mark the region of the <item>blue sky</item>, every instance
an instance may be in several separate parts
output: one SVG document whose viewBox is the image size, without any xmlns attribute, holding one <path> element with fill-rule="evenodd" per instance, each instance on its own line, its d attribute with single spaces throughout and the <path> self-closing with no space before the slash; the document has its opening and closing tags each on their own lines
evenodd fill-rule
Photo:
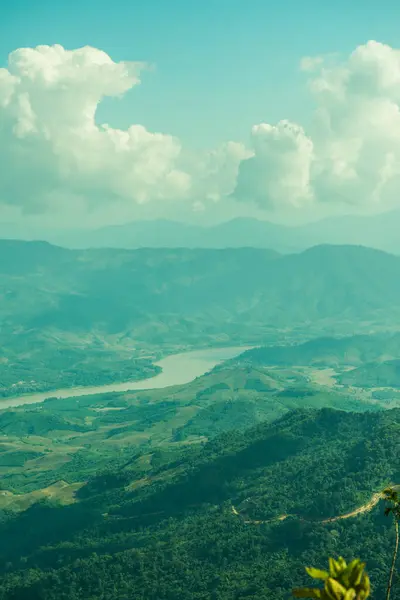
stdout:
<svg viewBox="0 0 400 600">
<path fill-rule="evenodd" d="M 207 147 L 226 140 L 246 140 L 252 125 L 262 121 L 273 123 L 282 118 L 307 122 L 312 106 L 305 84 L 304 75 L 299 72 L 299 61 L 302 56 L 336 52 L 348 54 L 358 45 L 372 38 L 398 47 L 400 40 L 400 3 L 394 1 L 342 0 L 330 3 L 319 0 L 288 0 L 279 2 L 264 0 L 112 0 L 11 0 L 1 13 L 0 61 L 5 64 L 9 52 L 19 47 L 59 43 L 70 50 L 88 44 L 105 50 L 115 60 L 145 60 L 155 65 L 155 71 L 144 74 L 142 85 L 128 93 L 122 101 L 106 100 L 98 110 L 98 121 L 108 121 L 112 126 L 124 127 L 133 122 L 141 123 L 151 130 L 172 133 L 192 147 Z"/>
</svg>

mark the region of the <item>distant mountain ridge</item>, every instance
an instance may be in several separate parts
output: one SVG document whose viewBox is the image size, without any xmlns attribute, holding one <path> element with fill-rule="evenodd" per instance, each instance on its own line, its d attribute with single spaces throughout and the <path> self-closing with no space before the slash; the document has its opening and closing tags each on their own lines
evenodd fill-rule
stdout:
<svg viewBox="0 0 400 600">
<path fill-rule="evenodd" d="M 400 257 L 364 247 L 348 246 L 318 246 L 297 254 L 282 255 L 270 250 L 250 248 L 212 249 L 163 248 L 71 250 L 46 243 L 0 240 L 0 393 L 10 394 L 10 385 L 17 384 L 23 392 L 40 390 L 44 382 L 81 381 L 76 365 L 88 373 L 87 384 L 126 379 L 126 374 L 130 369 L 135 378 L 146 373 L 151 365 L 134 359 L 156 357 L 199 347 L 241 345 L 251 346 L 301 341 L 320 336 L 400 330 Z"/>
<path fill-rule="evenodd" d="M 5 292 L 0 298 L 0 313 L 4 326 L 8 324 L 41 329 L 49 327 L 81 331 L 101 327 L 103 331 L 116 332 L 134 328 L 137 336 L 151 336 L 160 341 L 173 334 L 187 341 L 193 335 L 230 334 L 241 340 L 244 331 L 258 332 L 263 327 L 288 327 L 347 322 L 352 328 L 365 321 L 390 323 L 392 328 L 400 308 L 400 257 L 368 248 L 351 246 L 318 246 L 297 254 L 280 255 L 272 251 L 253 248 L 229 249 L 141 249 L 135 250 L 113 249 L 69 250 L 41 242 L 19 242 L 3 240 L 0 244 L 0 283 Z"/>
<path fill-rule="evenodd" d="M 352 215 L 333 217 L 299 226 L 288 226 L 251 218 L 237 218 L 211 226 L 198 225 L 163 219 L 149 220 L 140 220 L 128 223 L 87 230 L 51 230 L 43 228 L 35 231 L 9 224 L 0 226 L 0 237 L 24 240 L 42 239 L 58 245 L 77 249 L 106 247 L 123 248 L 139 248 L 143 247 L 168 248 L 176 247 L 197 248 L 253 247 L 273 249 L 282 253 L 298 252 L 315 245 L 326 244 L 339 244 L 364 245 L 400 255 L 400 211 L 392 211 L 372 216 L 362 216 Z"/>
<path fill-rule="evenodd" d="M 67 234 L 50 240 L 66 247 L 75 248 L 94 248 L 99 247 L 132 248 L 150 247 L 159 248 L 213 248 L 217 249 L 243 247 L 253 247 L 271 249 L 287 253 L 296 251 L 307 247 L 306 242 L 302 243 L 298 241 L 289 227 L 255 219 L 242 219 L 238 218 L 212 226 L 203 226 L 165 220 L 150 220 L 138 221 L 122 225 L 106 227 L 95 230 Z"/>
</svg>

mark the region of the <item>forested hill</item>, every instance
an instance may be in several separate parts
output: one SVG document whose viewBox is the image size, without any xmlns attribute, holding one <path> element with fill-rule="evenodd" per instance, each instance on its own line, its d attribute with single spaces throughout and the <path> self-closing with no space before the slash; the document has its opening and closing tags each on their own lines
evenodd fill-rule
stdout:
<svg viewBox="0 0 400 600">
<path fill-rule="evenodd" d="M 285 345 L 255 348 L 247 351 L 240 356 L 239 362 L 246 362 L 252 365 L 314 365 L 323 366 L 350 365 L 359 366 L 372 361 L 379 361 L 386 362 L 390 358 L 394 359 L 400 357 L 400 333 L 386 333 L 371 335 L 357 335 L 341 337 L 319 337 L 301 344 Z M 365 372 L 357 378 L 364 385 L 368 385 L 372 379 Z M 368 365 L 364 370 L 372 366 Z M 349 373 L 349 382 L 351 377 Z"/>
<path fill-rule="evenodd" d="M 6 518 L 0 529 L 0 563 L 4 569 L 0 590 L 1 600 L 89 600 L 134 598 L 138 600 L 231 600 L 236 597 L 257 600 L 284 600 L 293 586 L 305 584 L 303 564 L 324 564 L 328 555 L 366 558 L 368 571 L 375 584 L 375 598 L 381 597 L 393 540 L 391 521 L 385 518 L 380 504 L 362 515 L 324 524 L 320 520 L 354 510 L 387 484 L 400 482 L 400 410 L 359 414 L 323 409 L 318 411 L 295 410 L 273 424 L 263 424 L 245 432 L 225 434 L 201 447 L 174 457 L 173 462 L 156 461 L 150 473 L 143 474 L 143 464 L 149 457 L 137 456 L 89 481 L 78 493 L 79 501 L 71 506 L 60 508 L 38 504 L 14 519 Z M 281 514 L 293 515 L 281 522 L 273 519 Z M 248 520 L 271 521 L 256 526 Z"/>
<path fill-rule="evenodd" d="M 395 330 L 400 322 L 400 257 L 359 246 L 318 246 L 301 253 L 283 256 L 272 251 L 254 248 L 208 249 L 113 249 L 69 250 L 41 242 L 0 241 L 0 397 L 85 385 L 99 385 L 142 378 L 156 373 L 153 363 L 167 354 L 195 348 L 220 345 L 260 345 L 266 342 L 303 341 L 323 335 L 337 335 Z M 363 340 L 359 355 L 362 360 L 375 360 L 374 345 Z M 314 346 L 302 348 L 314 363 L 320 350 Z M 333 352 L 347 352 L 338 343 L 331 342 Z M 329 348 L 325 356 L 329 362 Z"/>
<path fill-rule="evenodd" d="M 342 373 L 338 379 L 341 384 L 362 387 L 364 386 L 379 387 L 400 388 L 400 360 L 390 360 L 377 363 L 368 363 L 361 365 L 357 368 L 345 373 Z"/>
<path fill-rule="evenodd" d="M 8 241 L 4 240 L 0 242 L 0 283 L 4 291 L 0 299 L 0 315 L 5 326 L 63 330 L 119 332 L 135 325 L 143 338 L 153 338 L 162 325 L 172 325 L 187 336 L 194 331 L 203 331 L 207 321 L 207 331 L 221 330 L 221 323 L 225 324 L 226 336 L 233 329 L 254 332 L 267 323 L 272 327 L 324 322 L 328 319 L 351 320 L 355 323 L 366 319 L 389 323 L 398 312 L 400 304 L 400 258 L 370 248 L 351 246 L 319 246 L 298 254 L 281 256 L 272 251 L 250 248 L 217 250 L 163 249 L 115 250 L 110 249 L 75 251 L 58 248 L 45 243 Z M 161 332 L 168 337 L 168 327 Z"/>
</svg>

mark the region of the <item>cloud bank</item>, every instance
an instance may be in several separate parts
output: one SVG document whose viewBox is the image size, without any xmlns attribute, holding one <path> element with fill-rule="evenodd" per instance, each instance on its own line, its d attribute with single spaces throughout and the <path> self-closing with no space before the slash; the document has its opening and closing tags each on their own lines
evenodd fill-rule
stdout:
<svg viewBox="0 0 400 600">
<path fill-rule="evenodd" d="M 106 53 L 90 47 L 69 51 L 60 46 L 40 46 L 34 49 L 18 49 L 10 55 L 8 69 L 0 69 L 0 105 L 1 109 L 0 152 L 2 163 L 7 166 L 0 178 L 0 197 L 3 202 L 20 206 L 26 212 L 42 210 L 61 197 L 80 196 L 92 205 L 117 198 L 139 203 L 170 198 L 180 198 L 187 194 L 190 183 L 189 177 L 176 166 L 181 150 L 180 141 L 168 135 L 147 132 L 141 125 L 134 125 L 123 131 L 103 125 L 98 126 L 95 121 L 96 109 L 104 97 L 119 96 L 140 83 L 140 74 L 144 67 L 141 63 L 126 62 L 114 63 Z"/>
<path fill-rule="evenodd" d="M 7 67 L 0 70 L 0 204 L 16 207 L 25 214 L 43 213 L 61 206 L 75 207 L 81 204 L 93 211 L 106 204 L 131 205 L 170 203 L 190 205 L 193 210 L 206 210 L 210 204 L 229 201 L 277 211 L 339 203 L 357 207 L 392 207 L 397 203 L 400 180 L 400 51 L 371 40 L 342 61 L 335 56 L 302 58 L 301 66 L 307 78 L 311 99 L 314 104 L 313 120 L 307 130 L 300 124 L 284 120 L 276 124 L 260 123 L 253 127 L 247 144 L 230 141 L 207 153 L 196 153 L 194 149 L 183 148 L 179 139 L 164 133 L 150 132 L 137 123 L 122 131 L 96 122 L 96 109 L 104 98 L 122 95 L 140 83 L 140 76 L 146 64 L 134 62 L 115 62 L 103 51 L 90 47 L 69 51 L 58 45 L 19 49 L 10 54 Z"/>
<path fill-rule="evenodd" d="M 303 59 L 301 66 L 309 77 L 309 88 L 315 107 L 313 121 L 307 134 L 300 125 L 284 121 L 275 126 L 263 124 L 253 128 L 252 137 L 254 156 L 241 163 L 235 194 L 241 199 L 254 199 L 261 207 L 304 206 L 313 203 L 345 203 L 351 205 L 379 205 L 383 208 L 391 206 L 398 201 L 400 166 L 400 51 L 371 40 L 366 45 L 360 46 L 344 61 L 336 61 L 334 57 L 311 57 Z"/>
</svg>

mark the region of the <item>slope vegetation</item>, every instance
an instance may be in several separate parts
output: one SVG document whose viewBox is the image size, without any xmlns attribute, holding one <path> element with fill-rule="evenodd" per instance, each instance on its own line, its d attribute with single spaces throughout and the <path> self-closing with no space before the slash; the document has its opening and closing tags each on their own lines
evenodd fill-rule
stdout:
<svg viewBox="0 0 400 600">
<path fill-rule="evenodd" d="M 0 395 L 4 396 L 79 385 L 96 385 L 145 377 L 156 372 L 152 364 L 161 355 L 190 348 L 212 345 L 258 344 L 282 339 L 283 334 L 290 340 L 303 340 L 320 335 L 322 330 L 336 334 L 375 329 L 392 330 L 400 314 L 400 258 L 364 247 L 346 246 L 319 246 L 298 254 L 282 256 L 272 251 L 250 248 L 216 250 L 158 249 L 125 250 L 121 249 L 68 250 L 40 242 L 23 242 L 2 240 L 0 245 Z"/>
<path fill-rule="evenodd" d="M 331 367 L 347 365 L 353 365 L 358 367 L 365 364 L 379 361 L 385 363 L 389 366 L 395 365 L 395 361 L 387 362 L 389 358 L 395 358 L 400 357 L 400 333 L 387 334 L 358 335 L 339 337 L 319 337 L 300 344 L 260 347 L 249 350 L 241 355 L 237 362 L 247 362 L 253 365 L 286 365 L 290 366 L 301 365 L 329 366 Z M 364 380 L 366 384 L 369 378 L 365 378 L 366 373 L 364 371 Z"/>
<path fill-rule="evenodd" d="M 0 586 L 0 599 L 44 598 L 114 600 L 133 597 L 143 600 L 229 599 L 243 597 L 258 600 L 287 599 L 287 590 L 306 583 L 303 564 L 323 563 L 329 554 L 342 554 L 347 558 L 360 554 L 366 559 L 377 597 L 382 595 L 392 544 L 391 522 L 383 516 L 379 504 L 351 518 L 332 520 L 338 514 L 354 513 L 385 485 L 399 480 L 399 452 L 400 410 L 359 414 L 324 409 L 317 411 L 296 410 L 273 424 L 263 424 L 245 432 L 224 434 L 207 444 L 170 461 L 157 464 L 143 477 L 143 456 L 137 456 L 94 477 L 77 492 L 79 502 L 59 509 L 45 504 L 34 506 L 19 516 L 5 518 L 0 530 L 0 563 L 5 570 Z M 266 522 L 258 525 L 246 523 L 232 512 L 232 505 L 246 511 L 249 520 Z M 297 514 L 282 520 L 276 520 L 282 514 Z"/>
</svg>

